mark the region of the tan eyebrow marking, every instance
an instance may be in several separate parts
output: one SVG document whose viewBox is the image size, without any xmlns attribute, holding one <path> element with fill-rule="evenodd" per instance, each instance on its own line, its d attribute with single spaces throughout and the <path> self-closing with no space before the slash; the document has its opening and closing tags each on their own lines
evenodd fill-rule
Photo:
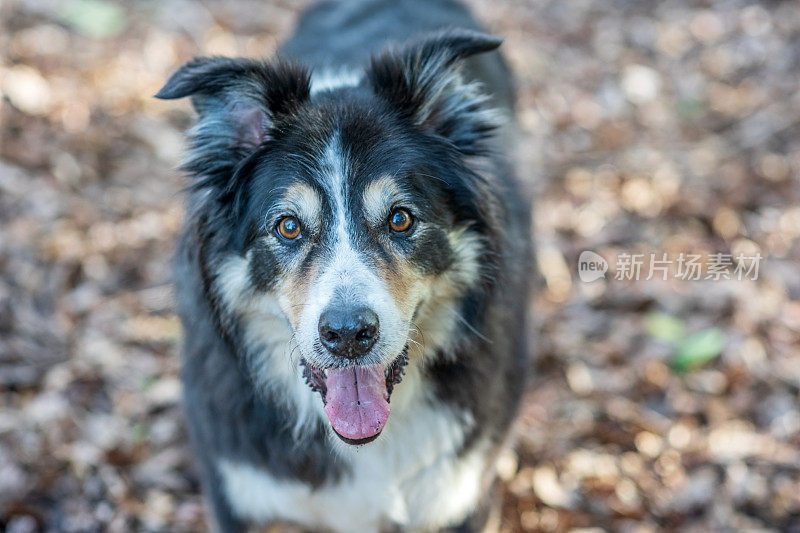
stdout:
<svg viewBox="0 0 800 533">
<path fill-rule="evenodd" d="M 387 215 L 389 209 L 393 203 L 404 199 L 405 197 L 396 182 L 388 176 L 383 176 L 367 185 L 363 193 L 363 207 L 365 216 L 372 225 L 379 225 Z"/>
<path fill-rule="evenodd" d="M 321 201 L 316 191 L 311 187 L 304 183 L 294 183 L 287 188 L 284 196 L 283 201 L 287 206 L 292 208 L 296 211 L 300 218 L 302 223 L 307 225 L 316 231 L 319 230 L 321 220 Z"/>
</svg>

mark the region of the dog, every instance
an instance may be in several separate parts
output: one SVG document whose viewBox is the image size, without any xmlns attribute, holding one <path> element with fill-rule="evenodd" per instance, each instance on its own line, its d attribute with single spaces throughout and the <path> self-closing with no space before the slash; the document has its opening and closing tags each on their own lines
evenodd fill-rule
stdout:
<svg viewBox="0 0 800 533">
<path fill-rule="evenodd" d="M 502 40 L 484 33 L 465 7 L 452 0 L 325 1 L 310 8 L 275 58 L 268 60 L 214 57 L 195 58 L 178 69 L 155 96 L 162 99 L 190 98 L 197 115 L 183 167 L 190 176 L 186 221 L 176 251 L 175 283 L 184 336 L 182 355 L 183 402 L 190 440 L 201 465 L 202 483 L 216 529 L 228 533 L 282 522 L 317 531 L 347 532 L 481 530 L 490 516 L 495 457 L 508 443 L 527 373 L 526 314 L 529 271 L 529 209 L 506 156 L 508 123 L 513 114 L 513 92 L 508 69 L 497 50 Z"/>
</svg>

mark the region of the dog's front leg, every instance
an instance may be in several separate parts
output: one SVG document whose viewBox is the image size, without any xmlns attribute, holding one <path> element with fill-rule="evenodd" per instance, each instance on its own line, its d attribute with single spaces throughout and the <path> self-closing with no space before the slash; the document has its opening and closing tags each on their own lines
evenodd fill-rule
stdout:
<svg viewBox="0 0 800 533">
<path fill-rule="evenodd" d="M 243 533 L 247 531 L 247 526 L 239 519 L 234 515 L 230 505 L 224 493 L 222 482 L 211 465 L 204 465 L 205 472 L 203 481 L 204 489 L 208 504 L 207 508 L 209 511 L 209 530 L 215 533 Z"/>
</svg>

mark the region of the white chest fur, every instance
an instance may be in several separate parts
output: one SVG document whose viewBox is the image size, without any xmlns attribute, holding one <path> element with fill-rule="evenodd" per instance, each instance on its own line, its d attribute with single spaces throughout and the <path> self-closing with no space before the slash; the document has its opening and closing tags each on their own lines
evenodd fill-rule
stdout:
<svg viewBox="0 0 800 533">
<path fill-rule="evenodd" d="M 459 458 L 457 454 L 471 420 L 441 404 L 428 402 L 425 397 L 422 378 L 413 370 L 396 390 L 392 398 L 392 413 L 380 437 L 366 446 L 352 447 L 331 436 L 335 448 L 333 460 L 347 463 L 351 472 L 335 484 L 327 484 L 315 490 L 303 483 L 274 478 L 270 473 L 248 464 L 222 460 L 217 464 L 230 502 L 237 515 L 257 522 L 288 521 L 310 528 L 323 528 L 338 532 L 377 532 L 380 527 L 393 522 L 411 531 L 432 529 L 452 524 L 464 518 L 477 502 L 486 461 L 486 446 L 477 446 L 469 453 Z"/>
</svg>

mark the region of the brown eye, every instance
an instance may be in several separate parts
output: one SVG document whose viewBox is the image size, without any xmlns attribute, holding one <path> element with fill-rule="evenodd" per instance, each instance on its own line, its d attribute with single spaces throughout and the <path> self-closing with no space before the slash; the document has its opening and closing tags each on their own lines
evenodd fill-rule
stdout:
<svg viewBox="0 0 800 533">
<path fill-rule="evenodd" d="M 278 232 L 281 237 L 291 240 L 297 238 L 300 234 L 300 222 L 294 217 L 288 216 L 281 219 L 278 224 L 277 229 Z"/>
<path fill-rule="evenodd" d="M 389 223 L 392 230 L 396 232 L 406 232 L 411 228 L 413 221 L 411 214 L 407 210 L 400 208 L 395 208 L 392 212 L 389 218 Z"/>
</svg>

